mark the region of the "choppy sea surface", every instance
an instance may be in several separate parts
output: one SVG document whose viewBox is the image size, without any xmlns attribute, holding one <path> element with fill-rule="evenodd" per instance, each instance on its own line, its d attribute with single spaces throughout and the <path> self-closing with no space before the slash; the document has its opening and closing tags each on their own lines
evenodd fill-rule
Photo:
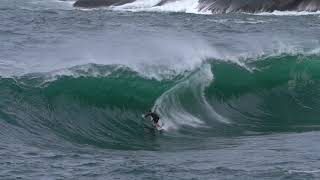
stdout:
<svg viewBox="0 0 320 180">
<path fill-rule="evenodd" d="M 73 7 L 71 1 L 39 0 L 1 0 L 0 6 L 0 179 L 174 179 L 320 179 L 320 146 L 318 142 L 320 137 L 320 14 L 316 12 L 229 13 L 213 14 L 195 11 L 189 1 L 156 8 L 143 8 L 140 3 L 112 8 L 82 9 Z M 140 116 L 152 108 L 156 108 L 163 124 L 162 134 L 154 129 L 150 121 Z"/>
</svg>

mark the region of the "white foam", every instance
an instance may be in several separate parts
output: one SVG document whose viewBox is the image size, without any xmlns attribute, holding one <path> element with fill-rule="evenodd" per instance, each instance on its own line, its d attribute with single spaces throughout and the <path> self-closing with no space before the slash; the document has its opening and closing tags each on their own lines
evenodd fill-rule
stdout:
<svg viewBox="0 0 320 180">
<path fill-rule="evenodd" d="M 181 12 L 197 14 L 211 14 L 211 12 L 207 11 L 200 11 L 198 7 L 199 5 L 199 4 L 197 0 L 179 0 L 181 1 L 176 1 L 164 4 L 165 5 L 153 7 L 152 6 L 151 10 L 158 11 L 162 11 L 177 12 Z"/>
<path fill-rule="evenodd" d="M 313 12 L 307 11 L 298 11 L 300 12 L 294 11 L 275 11 L 271 12 L 267 12 L 255 13 L 254 15 L 271 16 L 298 16 L 315 15 L 320 14 L 320 11 Z"/>
<path fill-rule="evenodd" d="M 135 11 L 139 11 L 151 8 L 161 1 L 162 0 L 136 0 L 136 1 L 119 6 L 113 6 L 112 9 L 116 10 L 120 10 Z"/>
<path fill-rule="evenodd" d="M 222 123 L 230 123 L 230 121 L 224 117 L 218 114 L 209 104 L 206 100 L 204 93 L 207 86 L 209 86 L 213 79 L 213 75 L 211 71 L 211 65 L 205 64 L 194 73 L 187 77 L 175 86 L 164 93 L 157 99 L 153 108 L 156 108 L 162 119 L 164 123 L 163 129 L 167 130 L 172 129 L 177 129 L 182 126 L 200 127 L 199 126 L 205 127 L 205 122 L 202 120 L 209 117 L 204 117 L 202 115 L 209 116 L 210 120 L 214 119 Z M 185 98 L 184 93 L 188 92 L 189 97 L 188 98 L 193 101 L 195 109 L 191 110 L 184 106 L 183 99 Z"/>
<path fill-rule="evenodd" d="M 203 14 L 211 14 L 211 12 L 207 11 L 202 11 L 198 9 L 199 4 L 198 0 L 180 0 L 169 2 L 166 3 L 160 6 L 156 5 L 161 1 L 159 0 L 137 0 L 137 1 L 120 6 L 115 6 L 110 9 L 116 10 L 135 11 L 133 12 L 142 11 L 146 11 L 167 12 L 182 12 L 186 13 Z"/>
</svg>

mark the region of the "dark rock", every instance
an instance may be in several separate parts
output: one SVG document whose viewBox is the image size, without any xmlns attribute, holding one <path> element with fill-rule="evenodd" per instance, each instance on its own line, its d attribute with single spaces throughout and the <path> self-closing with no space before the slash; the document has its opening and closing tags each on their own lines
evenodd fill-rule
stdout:
<svg viewBox="0 0 320 180">
<path fill-rule="evenodd" d="M 315 11 L 320 10 L 320 0 L 199 0 L 199 10 L 209 10 L 215 13 L 240 12 L 247 12 L 251 13 L 260 12 L 271 12 L 276 10 L 283 11 Z M 104 6 L 117 6 L 122 5 L 128 3 L 134 2 L 136 0 L 79 0 L 73 5 L 76 7 L 92 8 Z M 180 1 L 178 0 L 162 0 L 154 6 L 161 6 L 168 3 L 175 1 Z"/>
<path fill-rule="evenodd" d="M 281 11 L 315 11 L 320 10 L 320 0 L 199 0 L 199 8 L 202 10 L 209 10 L 215 13 L 239 12 L 247 12 L 251 13 L 260 12 L 271 12 L 276 10 Z"/>
</svg>

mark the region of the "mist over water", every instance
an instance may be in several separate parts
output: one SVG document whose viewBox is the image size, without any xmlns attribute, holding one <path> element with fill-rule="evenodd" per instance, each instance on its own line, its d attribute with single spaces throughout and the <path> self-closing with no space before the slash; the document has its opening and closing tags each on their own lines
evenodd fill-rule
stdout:
<svg viewBox="0 0 320 180">
<path fill-rule="evenodd" d="M 260 178 L 265 179 L 319 179 L 318 146 L 315 142 L 319 135 L 320 90 L 319 57 L 320 50 L 319 15 L 315 12 L 276 12 L 211 14 L 196 11 L 197 1 L 179 1 L 157 6 L 152 5 L 159 2 L 136 1 L 130 4 L 108 8 L 89 9 L 73 8 L 73 1 L 6 1 L 0 3 L 0 161 L 0 177 L 4 179 L 60 179 L 134 179 L 235 179 L 240 177 L 244 179 Z M 161 133 L 154 129 L 150 121 L 140 117 L 151 108 L 156 108 L 165 130 Z"/>
</svg>

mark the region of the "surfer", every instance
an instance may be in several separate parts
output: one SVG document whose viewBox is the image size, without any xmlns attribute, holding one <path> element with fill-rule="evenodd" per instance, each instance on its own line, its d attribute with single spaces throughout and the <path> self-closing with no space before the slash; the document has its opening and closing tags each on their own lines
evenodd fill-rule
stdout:
<svg viewBox="0 0 320 180">
<path fill-rule="evenodd" d="M 160 118 L 158 114 L 154 111 L 153 113 L 152 110 L 147 111 L 149 112 L 144 116 L 146 118 L 150 116 L 151 116 L 153 121 L 157 128 L 160 128 L 160 124 L 159 126 L 158 122 Z"/>
</svg>

